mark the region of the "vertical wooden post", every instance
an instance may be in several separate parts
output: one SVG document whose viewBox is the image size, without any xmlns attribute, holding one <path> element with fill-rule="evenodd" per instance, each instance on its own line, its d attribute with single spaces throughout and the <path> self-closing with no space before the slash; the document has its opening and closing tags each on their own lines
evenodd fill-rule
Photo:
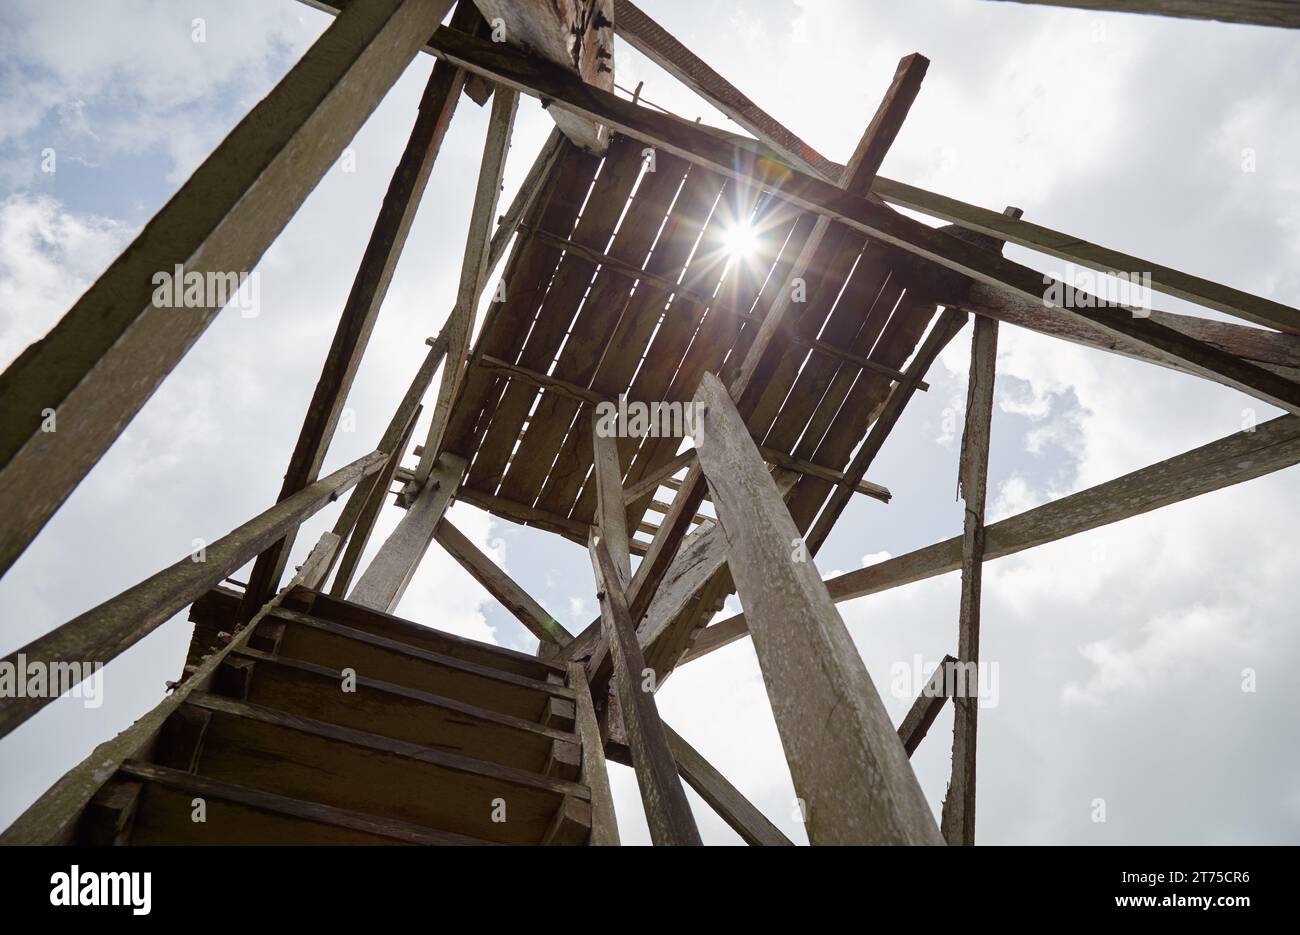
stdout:
<svg viewBox="0 0 1300 935">
<path fill-rule="evenodd" d="M 745 614 L 812 844 L 940 844 L 943 840 L 884 706 L 814 564 L 803 550 L 801 536 L 731 398 L 717 377 L 706 372 L 694 399 L 706 408 L 697 439 L 698 463 L 703 469 L 726 540 L 731 571 Z"/>
<path fill-rule="evenodd" d="M 625 590 L 631 580 L 630 550 L 622 476 L 616 439 L 602 428 L 600 415 L 593 413 L 592 426 L 594 469 L 593 477 L 597 493 L 598 505 L 597 516 L 602 538 L 619 572 L 622 586 Z"/>
<path fill-rule="evenodd" d="M 592 815 L 590 844 L 594 846 L 618 846 L 620 842 L 605 756 L 602 736 L 584 666 L 578 663 L 568 663 L 569 685 L 575 692 L 575 725 L 582 747 L 582 782 L 590 789 Z"/>
<path fill-rule="evenodd" d="M 588 543 L 596 576 L 604 632 L 613 662 L 614 680 L 651 837 L 655 845 L 702 845 L 652 693 L 643 689 L 642 684 L 646 667 L 627 605 L 625 592 L 619 581 L 619 572 L 607 547 L 594 530 Z"/>
<path fill-rule="evenodd" d="M 985 539 L 984 517 L 987 482 L 987 469 L 996 361 L 998 321 L 977 315 L 973 335 L 965 428 L 963 437 L 959 480 L 961 493 L 965 501 L 957 674 L 954 690 L 954 727 L 952 775 L 942 813 L 942 831 L 949 844 L 973 844 L 975 835 L 976 735 L 979 697 L 977 671 L 979 656 L 980 602 Z"/>
</svg>

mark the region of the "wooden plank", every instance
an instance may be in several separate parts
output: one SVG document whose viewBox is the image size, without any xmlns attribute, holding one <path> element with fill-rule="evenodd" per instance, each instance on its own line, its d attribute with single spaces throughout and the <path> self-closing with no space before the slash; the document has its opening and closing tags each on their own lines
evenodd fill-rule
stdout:
<svg viewBox="0 0 1300 935">
<path fill-rule="evenodd" d="M 731 573 L 753 629 L 755 648 L 812 844 L 853 843 L 935 844 L 943 843 L 921 789 L 870 677 L 813 564 L 791 552 L 799 534 L 727 391 L 715 377 L 706 373 L 695 399 L 707 408 L 699 438 L 698 458 L 707 478 L 726 539 Z"/>
<path fill-rule="evenodd" d="M 698 845 L 702 842 L 679 778 L 676 767 L 652 693 L 643 689 L 645 663 L 618 578 L 619 572 L 605 543 L 594 532 L 589 545 L 596 577 L 604 632 L 610 649 L 621 710 L 651 838 L 655 845 Z"/>
<path fill-rule="evenodd" d="M 1300 462 L 1300 417 L 1282 416 L 1256 426 L 1253 431 L 1236 433 L 1159 463 L 989 525 L 986 531 L 985 561 L 990 561 L 1277 471 Z M 956 570 L 961 567 L 963 536 L 958 536 L 828 580 L 826 585 L 835 602 L 846 601 Z M 685 660 L 696 659 L 744 636 L 747 631 L 744 615 L 737 615 L 705 629 Z"/>
<path fill-rule="evenodd" d="M 375 451 L 342 468 L 275 505 L 204 548 L 200 560 L 188 555 L 174 564 L 38 638 L 5 657 L 2 664 L 17 666 L 20 655 L 28 665 L 35 663 L 49 668 L 60 662 L 97 662 L 105 665 L 225 579 L 277 539 L 334 500 L 361 479 L 380 468 L 386 455 Z M 0 699 L 0 738 L 55 699 L 50 696 Z"/>
<path fill-rule="evenodd" d="M 794 846 L 792 842 L 736 789 L 723 775 L 669 725 L 665 724 L 664 728 L 673 757 L 681 776 L 749 846 Z"/>
<path fill-rule="evenodd" d="M 398 604 L 433 539 L 436 529 L 458 488 L 465 469 L 465 460 L 447 453 L 443 457 L 415 501 L 358 580 L 348 598 L 352 602 L 390 613 Z"/>
<path fill-rule="evenodd" d="M 342 313 L 285 474 L 278 499 L 284 499 L 317 479 L 400 255 L 463 87 L 466 73 L 443 62 L 436 62 L 422 97 L 414 127 L 392 177 Z M 240 616 L 248 620 L 276 589 L 295 539 L 292 532 L 257 558 L 249 577 Z M 478 17 L 473 7 L 461 2 L 452 18 L 453 27 L 471 30 Z"/>
<path fill-rule="evenodd" d="M 522 58 L 507 48 L 457 34 L 443 27 L 429 41 L 439 55 L 463 67 L 535 95 L 547 97 L 557 106 L 600 119 L 612 128 L 733 178 L 772 185 L 775 195 L 959 275 L 951 278 L 937 276 L 933 281 L 936 302 L 958 301 L 969 285 L 967 277 L 1034 299 L 1061 285 L 1034 270 L 918 222 L 883 205 L 848 193 L 819 179 L 781 167 L 779 180 L 755 148 L 740 146 L 576 82 L 570 76 L 542 62 Z M 1058 309 L 1061 314 L 1081 318 L 1175 356 L 1189 366 L 1213 372 L 1236 388 L 1290 412 L 1300 412 L 1300 385 L 1153 322 L 1136 316 L 1125 306 L 1076 307 Z M 742 386 L 748 386 L 753 369 L 745 365 L 736 376 Z M 770 315 L 755 339 L 765 345 L 764 328 L 780 326 Z M 680 541 L 680 529 L 671 529 L 668 538 L 674 546 Z M 648 556 L 653 559 L 657 550 L 652 546 Z"/>
<path fill-rule="evenodd" d="M 207 281 L 209 274 L 226 278 L 251 270 L 405 67 L 450 6 L 450 0 L 381 0 L 352 10 L 334 22 L 272 91 L 241 121 L 133 241 L 44 338 L 27 348 L 0 377 L 0 499 L 6 522 L 0 532 L 0 574 L 7 570 L 209 325 L 228 297 L 205 288 L 205 305 L 180 309 L 154 306 L 158 274 L 173 275 L 177 265 Z M 49 432 L 51 411 L 58 420 Z"/>
<path fill-rule="evenodd" d="M 959 490 L 965 503 L 962 555 L 962 576 L 959 621 L 958 660 L 963 676 L 954 695 L 955 710 L 952 773 L 942 812 L 941 829 L 948 844 L 974 845 L 975 833 L 977 722 L 979 700 L 976 674 L 979 657 L 980 607 L 985 538 L 984 518 L 996 363 L 998 322 L 987 318 L 977 318 L 974 327 L 966 415 L 959 475 Z"/>
<path fill-rule="evenodd" d="M 562 625 L 495 563 L 444 517 L 435 530 L 435 538 L 475 579 L 534 635 L 543 642 L 563 647 L 572 641 L 572 637 Z"/>
<path fill-rule="evenodd" d="M 594 846 L 616 846 L 620 844 L 617 821 L 604 753 L 604 745 L 584 667 L 571 662 L 568 667 L 570 685 L 576 693 L 576 724 L 582 747 L 582 782 L 590 789 L 592 813 L 590 844 Z"/>
<path fill-rule="evenodd" d="M 258 811 L 329 825 L 402 843 L 431 846 L 481 846 L 489 842 L 427 828 L 407 822 L 393 820 L 281 795 L 137 761 L 131 761 L 122 766 L 119 775 L 161 785 L 181 791 L 188 797 L 197 796 L 214 802 L 235 803 Z M 238 834 L 238 823 L 217 821 L 215 825 L 225 825 L 223 831 L 228 835 Z M 231 839 L 223 843 L 238 843 Z"/>
<path fill-rule="evenodd" d="M 1091 10 L 1149 14 L 1173 17 L 1215 20 L 1222 22 L 1293 28 L 1300 28 L 1300 7 L 1292 0 L 1017 0 L 1021 2 Z M 618 9 L 622 10 L 624 2 L 620 2 Z"/>
<path fill-rule="evenodd" d="M 955 677 L 956 658 L 946 655 L 930 679 L 922 689 L 898 729 L 898 735 L 909 758 L 914 753 L 941 711 L 948 696 L 947 689 Z"/>
<path fill-rule="evenodd" d="M 416 480 L 421 485 L 426 484 L 431 476 L 445 436 L 452 404 L 459 390 L 478 303 L 488 273 L 489 232 L 496 217 L 506 157 L 510 146 L 519 94 L 502 87 L 494 97 L 467 236 L 455 306 L 442 330 L 448 341 L 446 363 L 422 456 L 416 471 Z"/>
<path fill-rule="evenodd" d="M 229 656 L 243 647 L 261 620 L 302 579 L 312 576 L 329 561 L 332 551 L 332 542 L 324 538 L 311 552 L 290 585 L 273 597 L 253 621 L 205 659 L 151 710 L 123 731 L 98 746 L 79 764 L 70 770 L 17 818 L 0 836 L 0 844 L 66 844 L 74 841 L 80 816 L 91 799 L 128 759 L 138 756 L 153 742 L 170 716 L 177 711 L 192 691 L 206 689 Z"/>
<path fill-rule="evenodd" d="M 601 428 L 601 417 L 593 412 L 593 442 L 594 460 L 593 481 L 598 497 L 597 523 L 600 537 L 613 562 L 618 575 L 617 584 L 623 590 L 631 580 L 631 569 L 627 523 L 627 509 L 625 504 L 616 438 Z"/>
</svg>

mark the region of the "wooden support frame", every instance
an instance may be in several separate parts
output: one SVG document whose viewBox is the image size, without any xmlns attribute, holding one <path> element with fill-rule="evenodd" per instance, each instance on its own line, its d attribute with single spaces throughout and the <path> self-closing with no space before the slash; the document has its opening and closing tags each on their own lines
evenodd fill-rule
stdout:
<svg viewBox="0 0 1300 935">
<path fill-rule="evenodd" d="M 420 494 L 358 580 L 348 598 L 352 602 L 390 614 L 397 606 L 434 537 L 436 530 L 458 489 L 466 467 L 465 459 L 446 453 L 440 458 L 438 468 L 421 490 Z"/>
<path fill-rule="evenodd" d="M 415 125 L 390 182 L 346 302 L 282 482 L 279 499 L 284 499 L 318 477 L 402 250 L 463 88 L 466 73 L 443 62 L 436 62 L 419 105 Z M 277 587 L 295 539 L 292 533 L 259 556 L 250 574 L 240 612 L 245 619 L 251 617 Z M 459 3 L 451 21 L 456 28 L 471 28 L 479 15 L 470 3 Z"/>
<path fill-rule="evenodd" d="M 1090 10 L 1148 14 L 1184 18 L 1215 20 L 1226 22 L 1292 28 L 1300 28 L 1300 8 L 1291 0 L 1121 0 L 1028 0 L 1017 0 L 1022 3 L 1067 7 Z"/>
<path fill-rule="evenodd" d="M 986 531 L 985 562 L 1096 528 L 1280 470 L 1300 463 L 1300 417 L 1282 416 L 1134 472 L 989 525 Z M 826 584 L 834 601 L 847 601 L 956 570 L 961 568 L 963 536 L 958 536 L 828 580 Z M 743 613 L 705 628 L 684 661 L 695 660 L 740 638 L 748 631 Z"/>
<path fill-rule="evenodd" d="M 963 535 L 957 671 L 963 676 L 954 687 L 955 714 L 951 780 L 942 810 L 941 829 L 948 844 L 974 845 L 975 831 L 977 725 L 979 701 L 978 674 L 982 572 L 986 537 L 984 519 L 996 365 L 998 323 L 992 319 L 978 317 L 974 325 L 965 426 L 961 450 L 959 485 L 965 503 Z"/>
<path fill-rule="evenodd" d="M 706 408 L 698 440 L 698 459 L 710 487 L 726 539 L 731 572 L 751 625 L 760 666 L 812 843 L 942 844 L 936 823 L 873 683 L 812 562 L 798 553 L 801 538 L 728 393 L 714 375 L 705 373 L 695 400 Z"/>
<path fill-rule="evenodd" d="M 503 570 L 476 546 L 444 516 L 437 527 L 433 536 L 444 549 L 541 642 L 558 647 L 567 645 L 574 639 L 566 629 Z"/>
<path fill-rule="evenodd" d="M 188 273 L 228 276 L 252 269 L 447 12 L 451 0 L 379 0 L 355 6 L 333 23 L 268 95 L 241 121 L 133 241 L 44 338 L 27 349 L 0 377 L 0 406 L 7 415 L 0 426 L 0 512 L 7 520 L 0 534 L 0 574 L 6 571 L 118 436 L 216 316 L 220 305 L 180 309 L 154 306 L 155 274 L 171 275 L 179 265 Z M 57 418 L 56 431 L 48 431 L 50 412 Z"/>
<path fill-rule="evenodd" d="M 187 557 L 9 654 L 3 661 L 16 667 L 18 658 L 50 667 L 60 662 L 109 663 L 175 614 L 217 585 L 283 535 L 381 467 L 387 455 L 375 451 L 317 481 L 203 548 L 202 552 Z M 49 697 L 0 699 L 0 739 L 55 699 Z"/>
<path fill-rule="evenodd" d="M 582 782 L 590 789 L 592 812 L 590 844 L 594 846 L 616 846 L 620 844 L 616 815 L 610 786 L 601 730 L 584 667 L 577 663 L 570 663 L 568 667 L 569 683 L 575 694 L 575 726 L 582 745 Z"/>
<path fill-rule="evenodd" d="M 621 574 L 605 542 L 594 531 L 588 544 L 596 576 L 605 639 L 610 648 L 615 684 L 652 841 L 657 845 L 698 845 L 702 843 L 687 799 L 681 785 L 674 760 L 651 692 L 643 690 L 645 664 L 619 578 Z"/>
</svg>

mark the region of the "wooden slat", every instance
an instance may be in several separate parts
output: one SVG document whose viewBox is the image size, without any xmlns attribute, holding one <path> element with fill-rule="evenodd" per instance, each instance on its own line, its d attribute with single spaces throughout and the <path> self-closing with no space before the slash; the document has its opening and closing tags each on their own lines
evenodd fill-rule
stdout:
<svg viewBox="0 0 1300 935">
<path fill-rule="evenodd" d="M 655 845 L 698 845 L 702 843 L 678 775 L 677 770 L 652 693 L 643 689 L 642 682 L 645 663 L 618 578 L 619 573 L 605 543 L 594 533 L 589 545 L 596 577 L 604 631 L 610 649 L 621 710 L 651 838 Z"/>
<path fill-rule="evenodd" d="M 1277 471 L 1300 462 L 1300 417 L 1282 416 L 1255 427 L 1253 432 L 1240 432 L 1159 463 L 989 525 L 986 531 L 985 561 L 990 561 Z M 958 536 L 828 580 L 827 587 L 836 602 L 846 601 L 956 570 L 961 567 L 963 536 Z M 744 615 L 737 615 L 706 628 L 686 658 L 695 659 L 743 637 L 747 631 Z"/>
<path fill-rule="evenodd" d="M 283 499 L 317 479 L 398 260 L 462 90 L 466 73 L 443 62 L 436 62 L 421 100 L 415 125 L 390 182 L 342 313 L 285 474 L 278 499 Z M 248 620 L 268 598 L 278 585 L 295 538 L 292 532 L 257 558 L 248 580 L 240 615 Z M 479 16 L 470 4 L 459 3 L 451 22 L 457 29 L 472 29 Z"/>
<path fill-rule="evenodd" d="M 414 56 L 423 39 L 449 9 L 450 0 L 381 0 L 353 9 L 333 23 L 271 92 L 240 122 L 132 242 L 44 338 L 27 348 L 0 377 L 0 514 L 7 518 L 0 532 L 0 575 L 8 568 L 109 447 L 216 316 L 221 305 L 182 309 L 154 306 L 155 274 L 183 265 L 187 273 L 227 275 L 251 270 Z M 50 409 L 57 413 L 57 431 L 46 431 Z"/>
<path fill-rule="evenodd" d="M 595 263 L 568 251 L 560 257 L 550 287 L 545 296 L 517 354 L 506 361 L 545 373 L 549 368 L 596 270 Z M 608 242 L 640 172 L 639 144 L 625 139 L 610 149 L 571 239 L 603 249 Z M 507 486 L 500 484 L 536 394 L 530 387 L 507 383 L 467 477 L 467 486 L 496 493 L 501 485 L 500 495 L 520 500 L 514 484 Z M 531 461 L 522 463 L 523 470 L 544 471 L 548 464 Z"/>
<path fill-rule="evenodd" d="M 959 489 L 965 504 L 958 651 L 959 666 L 963 675 L 953 699 L 955 708 L 952 773 L 942 812 L 941 829 L 948 844 L 972 845 L 975 841 L 975 829 L 977 722 L 979 700 L 975 674 L 979 659 L 980 610 L 985 538 L 984 516 L 987 488 L 988 464 L 996 364 L 998 323 L 993 319 L 977 318 L 973 332 L 969 383 L 959 476 Z"/>
<path fill-rule="evenodd" d="M 349 595 L 349 601 L 390 613 L 400 601 L 433 539 L 436 529 L 458 488 L 465 469 L 464 460 L 449 454 L 443 456 L 419 495 L 362 574 Z"/>
<path fill-rule="evenodd" d="M 645 172 L 607 253 L 598 254 L 601 267 L 552 370 L 554 376 L 584 387 L 589 386 L 617 326 L 635 280 L 618 272 L 615 267 L 641 270 L 680 185 L 685 166 L 679 162 L 676 171 L 672 165 L 657 165 L 655 173 Z M 547 484 L 551 486 L 542 501 L 547 508 L 568 513 L 582 478 L 572 479 L 569 472 L 580 470 L 584 475 L 590 464 L 577 465 L 573 459 L 578 447 L 564 444 L 570 432 L 586 433 L 586 416 L 579 416 L 578 407 L 565 399 L 544 395 L 535 411 L 536 420 L 528 425 L 502 486 L 516 493 L 518 499 L 535 502 Z M 525 464 L 543 461 L 550 467 L 546 477 L 531 472 L 515 478 L 515 464 Z M 556 489 L 572 484 L 572 490 L 559 494 Z M 576 249 L 570 239 L 565 248 Z"/>
<path fill-rule="evenodd" d="M 796 791 L 804 805 L 805 822 L 811 843 L 943 843 L 931 813 L 874 685 L 812 562 L 793 557 L 791 547 L 799 534 L 726 389 L 713 375 L 705 375 L 696 399 L 707 408 L 697 450 L 725 533 L 731 571 L 752 627 L 756 651 Z"/>
<path fill-rule="evenodd" d="M 475 579 L 534 635 L 543 642 L 563 647 L 572 641 L 572 637 L 562 625 L 495 563 L 444 517 L 436 528 L 435 538 Z"/>
<path fill-rule="evenodd" d="M 1300 28 L 1300 6 L 1292 0 L 1018 0 L 1018 2 L 1093 10 L 1148 14 L 1280 27 Z M 624 5 L 621 1 L 617 7 L 621 11 Z"/>
</svg>

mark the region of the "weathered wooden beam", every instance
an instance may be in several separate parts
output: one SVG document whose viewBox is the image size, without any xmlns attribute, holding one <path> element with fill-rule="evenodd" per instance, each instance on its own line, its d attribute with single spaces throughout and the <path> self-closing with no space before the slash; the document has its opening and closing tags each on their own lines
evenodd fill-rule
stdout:
<svg viewBox="0 0 1300 935">
<path fill-rule="evenodd" d="M 1282 416 L 1159 463 L 991 524 L 986 531 L 985 562 L 1099 527 L 1277 471 L 1300 462 L 1300 417 Z M 827 580 L 826 586 L 835 602 L 847 601 L 949 572 L 961 568 L 963 536 L 958 536 Z M 685 661 L 696 659 L 745 636 L 747 627 L 743 613 L 708 627 L 701 633 Z"/>
<path fill-rule="evenodd" d="M 464 459 L 446 453 L 416 499 L 359 579 L 348 597 L 349 601 L 390 614 L 397 606 L 434 537 L 436 529 L 458 488 L 466 466 Z"/>
<path fill-rule="evenodd" d="M 584 667 L 577 663 L 569 663 L 568 668 L 570 686 L 575 692 L 575 727 L 580 739 L 582 748 L 582 782 L 590 789 L 592 810 L 591 837 L 590 844 L 594 846 L 618 846 L 620 841 L 601 732 Z"/>
<path fill-rule="evenodd" d="M 1110 334 L 1088 322 L 1074 320 L 1055 314 L 1040 301 L 1034 301 L 977 283 L 972 288 L 967 299 L 955 306 L 964 310 L 1082 345 L 1153 363 L 1200 377 L 1207 377 L 1204 373 L 1188 368 L 1179 361 L 1119 335 Z M 1294 379 L 1300 378 L 1300 336 L 1203 318 L 1152 310 L 1150 316 L 1152 320 L 1246 360 Z"/>
<path fill-rule="evenodd" d="M 203 548 L 9 654 L 1 663 L 23 673 L 28 665 L 38 664 L 53 672 L 57 663 L 106 664 L 150 633 L 177 612 L 212 589 L 291 528 L 295 528 L 368 475 L 379 470 L 387 455 L 373 451 L 282 501 Z M 0 699 L 0 739 L 52 701 L 54 697 L 13 697 Z"/>
<path fill-rule="evenodd" d="M 620 588 L 625 590 L 631 579 L 630 548 L 620 462 L 616 437 L 603 429 L 600 414 L 592 413 L 593 479 L 598 496 L 597 523 L 600 537 L 614 564 Z"/>
<path fill-rule="evenodd" d="M 44 338 L 27 348 L 0 377 L 0 515 L 7 517 L 0 534 L 0 574 L 5 572 L 123 430 L 231 297 L 230 280 L 250 271 L 404 69 L 450 5 L 450 0 L 380 0 L 354 8 L 334 22 L 291 70 L 231 132 L 123 252 Z M 178 268 L 208 285 L 198 307 L 162 307 L 154 301 Z M 187 283 L 173 281 L 178 296 Z M 160 301 L 172 306 L 174 295 Z"/>
<path fill-rule="evenodd" d="M 758 149 L 721 140 L 709 133 L 639 107 L 581 83 L 547 63 L 521 57 L 509 48 L 475 40 L 443 27 L 429 40 L 436 53 L 463 67 L 532 94 L 552 99 L 552 105 L 595 117 L 616 130 L 732 178 L 769 187 L 777 197 L 845 225 L 879 241 L 958 275 L 951 277 L 938 275 L 929 283 L 939 303 L 961 302 L 971 278 L 1035 300 L 1063 286 L 1038 272 L 981 247 L 929 227 L 869 199 L 845 192 L 821 180 L 765 161 Z M 1078 303 L 1057 313 L 1085 319 L 1108 330 L 1138 340 L 1236 388 L 1291 412 L 1300 412 L 1300 385 L 1150 320 L 1133 316 L 1133 310 L 1120 305 L 1087 307 Z M 751 349 L 762 348 L 781 322 L 769 313 Z M 646 557 L 653 580 L 663 567 L 653 545 Z M 736 380 L 747 387 L 753 370 L 743 364 Z M 681 530 L 674 522 L 665 538 L 673 545 L 680 540 Z M 641 596 L 633 594 L 633 611 Z"/>
<path fill-rule="evenodd" d="M 400 255 L 466 78 L 464 71 L 440 61 L 435 64 L 419 105 L 416 122 L 392 177 L 343 310 L 286 471 L 278 499 L 288 497 L 318 477 Z M 251 617 L 277 587 L 295 539 L 292 532 L 258 557 L 250 574 L 240 612 L 243 619 Z M 476 9 L 462 2 L 452 17 L 452 26 L 463 28 L 479 19 Z"/>
<path fill-rule="evenodd" d="M 746 843 L 752 846 L 794 846 L 792 842 L 691 745 L 668 725 L 663 725 L 673 757 L 680 775 Z"/>
<path fill-rule="evenodd" d="M 983 234 L 1092 269 L 1107 273 L 1150 274 L 1152 289 L 1268 327 L 1300 335 L 1300 311 L 1283 304 L 1095 244 L 1073 235 L 1054 230 L 1014 216 L 973 205 L 936 193 L 878 176 L 872 186 L 872 192 L 887 202 L 947 221 L 968 230 Z M 1037 295 L 1025 297 L 1042 300 L 1042 288 Z"/>
<path fill-rule="evenodd" d="M 1183 18 L 1205 19 L 1226 22 L 1290 28 L 1300 28 L 1300 5 L 1293 0 L 1017 0 L 1020 2 L 1091 10 L 1149 14 Z"/>
<path fill-rule="evenodd" d="M 616 0 L 614 21 L 617 34 L 741 126 L 769 145 L 791 164 L 828 180 L 838 178 L 841 167 L 832 163 L 765 112 L 629 0 Z"/>
<path fill-rule="evenodd" d="M 604 633 L 613 663 L 614 680 L 651 838 L 655 845 L 698 845 L 702 843 L 681 782 L 653 696 L 643 685 L 645 664 L 619 579 L 620 573 L 607 546 L 597 532 L 593 532 L 589 545 L 596 576 Z"/>
<path fill-rule="evenodd" d="M 930 679 L 921 690 L 897 732 L 909 759 L 915 751 L 940 713 L 947 698 L 949 688 L 955 678 L 956 659 L 950 655 L 946 655 Z"/>
<path fill-rule="evenodd" d="M 726 540 L 731 573 L 750 620 L 760 667 L 812 843 L 899 844 L 939 844 L 942 840 L 919 785 L 878 694 L 814 564 L 795 550 L 799 534 L 727 391 L 712 374 L 705 373 L 695 400 L 706 408 L 697 440 L 698 461 L 707 477 Z"/>
<path fill-rule="evenodd" d="M 337 541 L 326 534 L 312 550 L 292 581 L 267 604 L 251 622 L 199 664 L 197 668 L 151 710 L 126 729 L 98 746 L 77 766 L 70 770 L 18 817 L 0 837 L 0 845 L 21 844 L 72 844 L 82 812 L 99 790 L 127 760 L 140 755 L 158 734 L 170 716 L 179 709 L 193 691 L 207 690 L 215 674 L 231 654 L 242 648 L 260 620 L 283 600 L 290 590 L 320 573 L 337 547 Z"/>
<path fill-rule="evenodd" d="M 614 58 L 613 35 L 615 17 L 613 0 L 474 0 L 493 31 L 493 40 L 504 42 L 573 72 L 585 82 L 610 92 L 614 91 Z M 550 112 L 556 124 L 577 146 L 601 156 L 608 146 L 608 132 L 597 122 L 577 117 L 565 112 Z"/>
<path fill-rule="evenodd" d="M 416 473 L 417 484 L 427 483 L 439 454 L 451 409 L 462 382 L 477 305 L 489 270 L 490 249 L 489 234 L 496 215 L 506 157 L 509 150 L 519 96 L 511 89 L 499 88 L 494 97 L 467 236 L 455 306 L 442 330 L 448 341 L 448 351 L 428 434 Z"/>
<path fill-rule="evenodd" d="M 567 645 L 573 638 L 563 626 L 505 572 L 444 517 L 435 530 L 435 538 L 472 576 L 540 641 L 559 646 Z"/>
<path fill-rule="evenodd" d="M 941 829 L 948 844 L 974 845 L 975 833 L 977 722 L 979 698 L 976 672 L 979 658 L 980 608 L 986 531 L 984 521 L 996 363 L 998 323 L 994 319 L 976 318 L 973 335 L 967 403 L 959 472 L 959 490 L 965 503 L 962 555 L 958 650 L 960 679 L 954 694 L 955 717 L 951 778 L 942 811 Z"/>
</svg>

